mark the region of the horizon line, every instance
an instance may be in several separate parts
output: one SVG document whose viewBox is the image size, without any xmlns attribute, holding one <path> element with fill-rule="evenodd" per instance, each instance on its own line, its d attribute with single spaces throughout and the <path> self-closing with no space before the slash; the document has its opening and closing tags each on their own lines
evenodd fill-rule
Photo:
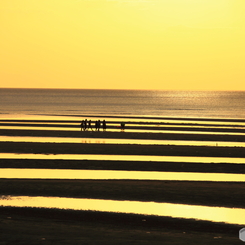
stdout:
<svg viewBox="0 0 245 245">
<path fill-rule="evenodd" d="M 138 88 L 140 89 L 130 88 L 46 88 L 48 87 L 42 88 L 36 88 L 30 87 L 26 88 L 14 87 L 0 87 L 0 89 L 18 89 L 43 90 L 125 90 L 134 91 L 138 90 L 145 91 L 181 91 L 204 92 L 241 92 L 245 92 L 245 90 L 232 90 L 234 89 L 226 90 L 221 90 L 203 89 L 164 89 L 146 89 Z"/>
</svg>

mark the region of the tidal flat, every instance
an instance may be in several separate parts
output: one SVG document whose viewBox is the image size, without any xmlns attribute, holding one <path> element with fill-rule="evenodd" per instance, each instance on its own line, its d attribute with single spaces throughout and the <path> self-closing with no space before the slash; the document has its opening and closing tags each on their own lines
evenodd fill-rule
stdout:
<svg viewBox="0 0 245 245">
<path fill-rule="evenodd" d="M 139 244 L 241 244 L 238 235 L 240 225 L 166 217 L 148 216 L 99 212 L 30 208 L 0 207 L 1 212 L 0 216 L 1 240 L 6 244 L 128 244 L 132 243 Z M 180 203 L 237 208 L 245 208 L 243 198 L 245 187 L 245 183 L 241 182 L 179 181 L 106 180 L 74 180 L 0 179 L 0 194 L 17 196 L 21 195 L 30 196 L 49 196 L 141 201 Z M 245 156 L 244 148 L 240 147 L 172 146 L 147 145 L 87 144 L 7 142 L 0 142 L 0 153 L 69 154 L 114 154 L 131 155 L 135 154 L 144 155 L 190 156 L 244 158 Z M 0 168 L 30 168 L 116 170 L 159 171 L 226 173 L 235 173 L 240 174 L 244 173 L 244 164 L 214 163 L 163 162 L 123 161 L 106 161 L 100 160 L 92 161 L 70 160 L 12 159 L 0 159 Z M 145 139 L 201 140 L 241 142 L 245 141 L 244 135 L 181 134 L 112 132 L 83 132 L 24 130 L 4 130 L 0 130 L 0 135 L 32 136 L 45 137 L 51 136 L 56 137 L 126 138 Z"/>
</svg>

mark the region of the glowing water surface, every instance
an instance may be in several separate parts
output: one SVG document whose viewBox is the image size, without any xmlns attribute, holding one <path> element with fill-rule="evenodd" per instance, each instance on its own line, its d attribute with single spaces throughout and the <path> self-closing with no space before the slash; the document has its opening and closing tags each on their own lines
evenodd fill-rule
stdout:
<svg viewBox="0 0 245 245">
<path fill-rule="evenodd" d="M 171 140 L 158 140 L 136 139 L 121 139 L 99 138 L 78 138 L 56 137 L 40 137 L 18 136 L 0 136 L 0 142 L 34 142 L 57 143 L 84 143 L 91 144 L 95 143 L 98 144 L 129 144 L 152 145 L 180 145 L 203 146 L 208 146 L 241 147 L 245 147 L 245 142 L 236 142 L 204 141 L 193 141 Z"/>
<path fill-rule="evenodd" d="M 31 154 L 33 153 L 28 154 L 6 153 L 0 153 L 0 159 L 45 159 L 49 160 L 53 159 L 64 160 L 103 160 L 126 161 L 143 161 L 174 162 L 191 162 L 196 163 L 194 162 L 201 163 L 226 163 L 241 164 L 245 164 L 245 158 L 213 157 L 197 157 L 175 156 L 163 156 L 141 155 L 115 155 L 93 154 Z"/>
<path fill-rule="evenodd" d="M 103 180 L 116 179 L 139 180 L 170 180 L 193 181 L 208 181 L 231 182 L 245 182 L 245 174 L 234 174 L 212 173 L 199 173 L 177 172 L 166 172 L 144 171 L 132 171 L 98 170 L 82 170 L 60 169 L 31 169 L 9 168 L 1 168 L 0 174 L 0 178 L 33 179 L 90 179 Z"/>
<path fill-rule="evenodd" d="M 104 200 L 99 199 L 67 198 L 47 197 L 9 196 L 2 196 L 0 199 L 0 206 L 25 207 L 52 208 L 80 210 L 87 210 L 107 212 L 129 213 L 151 215 L 176 217 L 181 218 L 201 220 L 206 220 L 216 222 L 222 222 L 234 224 L 245 224 L 245 209 L 237 208 L 214 207 L 194 205 L 189 205 L 166 203 L 147 202 L 131 201 L 126 201 Z"/>
</svg>

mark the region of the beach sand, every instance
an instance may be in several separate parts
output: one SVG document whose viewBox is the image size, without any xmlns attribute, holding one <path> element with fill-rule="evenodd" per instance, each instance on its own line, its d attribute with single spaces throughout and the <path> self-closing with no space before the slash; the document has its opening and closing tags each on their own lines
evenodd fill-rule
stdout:
<svg viewBox="0 0 245 245">
<path fill-rule="evenodd" d="M 139 215 L 133 215 L 93 212 L 35 209 L 25 209 L 1 207 L 0 218 L 0 244 L 194 244 L 242 244 L 237 235 L 241 226 L 237 225 L 219 224 L 202 221 L 178 219 L 163 217 L 147 217 Z M 129 200 L 152 201 L 194 204 L 213 206 L 240 207 L 244 209 L 243 195 L 245 187 L 245 183 L 174 181 L 102 180 L 48 180 L 0 179 L 0 195 L 60 196 Z M 49 143 L 0 142 L 0 152 L 59 154 L 84 154 L 161 155 L 184 156 L 233 157 L 245 157 L 245 150 L 241 147 L 213 147 L 195 146 L 119 145 L 113 144 L 109 145 L 95 144 Z M 151 162 L 151 165 L 143 162 L 103 161 L 36 160 L 0 159 L 0 168 L 47 168 L 92 169 L 101 169 L 155 171 L 179 171 L 235 173 L 244 173 L 244 164 L 222 164 L 180 163 L 165 163 Z M 112 132 L 83 132 L 24 130 L 0 130 L 0 135 L 7 135 L 67 137 L 116 138 L 198 140 L 245 141 L 245 135 L 220 135 L 144 133 Z"/>
</svg>

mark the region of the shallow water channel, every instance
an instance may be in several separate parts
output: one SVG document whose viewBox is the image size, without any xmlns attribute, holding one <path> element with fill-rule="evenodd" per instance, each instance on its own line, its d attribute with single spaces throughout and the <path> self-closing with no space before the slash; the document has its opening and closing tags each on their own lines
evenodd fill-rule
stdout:
<svg viewBox="0 0 245 245">
<path fill-rule="evenodd" d="M 188 219 L 205 220 L 216 222 L 222 222 L 234 224 L 245 224 L 245 209 L 236 208 L 214 207 L 194 205 L 189 205 L 166 203 L 147 202 L 131 201 L 123 201 L 107 200 L 93 199 L 73 198 L 41 197 L 15 196 L 0 196 L 0 206 L 27 207 L 50 208 L 81 210 L 87 210 L 111 212 L 130 213 L 163 216 L 175 217 Z"/>
<path fill-rule="evenodd" d="M 178 172 L 167 172 L 145 171 L 136 171 L 102 170 L 82 170 L 60 169 L 30 169 L 8 168 L 2 168 L 0 172 L 0 178 L 19 179 L 74 179 L 107 180 L 112 180 L 116 179 L 125 180 L 168 180 L 191 181 L 202 181 L 235 182 L 245 182 L 245 174 L 235 174 L 213 173 L 200 173 Z"/>
<path fill-rule="evenodd" d="M 163 162 L 178 162 L 201 163 L 222 163 L 241 164 L 245 164 L 245 158 L 220 157 L 197 157 L 193 156 L 187 157 L 189 156 L 165 156 L 143 155 L 117 155 L 95 154 L 36 154 L 28 153 L 30 154 L 4 153 L 0 153 L 0 159 L 37 159 L 50 160 L 54 159 L 61 160 L 102 160 L 125 161 L 145 161 L 152 162 L 150 161 Z"/>
<path fill-rule="evenodd" d="M 57 137 L 41 137 L 19 136 L 0 136 L 0 142 L 30 142 L 30 143 L 34 142 L 57 143 L 75 143 L 98 144 L 129 144 L 152 145 L 177 145 L 200 146 L 212 146 L 235 147 L 245 147 L 245 142 L 236 142 L 204 141 L 194 141 L 172 140 L 164 140 L 130 139 L 122 139 L 100 138 L 79 138 Z"/>
</svg>

